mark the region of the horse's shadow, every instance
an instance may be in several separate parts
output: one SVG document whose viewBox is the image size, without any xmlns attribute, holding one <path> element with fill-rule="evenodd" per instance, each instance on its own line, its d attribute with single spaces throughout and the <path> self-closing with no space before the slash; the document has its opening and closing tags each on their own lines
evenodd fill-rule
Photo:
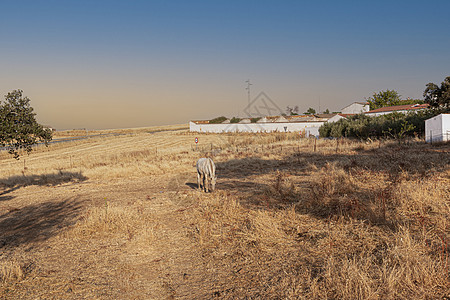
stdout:
<svg viewBox="0 0 450 300">
<path fill-rule="evenodd" d="M 196 183 L 187 182 L 186 185 L 190 187 L 192 189 L 198 189 L 198 184 Z"/>
</svg>

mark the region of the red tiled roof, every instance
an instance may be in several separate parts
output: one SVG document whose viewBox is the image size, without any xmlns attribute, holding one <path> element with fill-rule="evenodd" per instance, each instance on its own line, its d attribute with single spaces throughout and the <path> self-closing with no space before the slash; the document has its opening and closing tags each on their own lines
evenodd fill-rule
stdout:
<svg viewBox="0 0 450 300">
<path fill-rule="evenodd" d="M 366 112 L 366 114 L 368 113 L 387 112 L 392 112 L 404 110 L 411 110 L 424 109 L 429 107 L 429 104 L 410 104 L 406 105 L 399 105 L 393 106 L 383 107 Z"/>
<path fill-rule="evenodd" d="M 285 116 L 286 119 L 291 120 L 296 120 L 307 119 L 313 117 L 313 115 L 294 115 L 290 116 Z"/>
<path fill-rule="evenodd" d="M 331 118 L 335 116 L 337 114 L 330 113 L 332 114 L 315 114 L 313 115 L 319 118 Z"/>
</svg>

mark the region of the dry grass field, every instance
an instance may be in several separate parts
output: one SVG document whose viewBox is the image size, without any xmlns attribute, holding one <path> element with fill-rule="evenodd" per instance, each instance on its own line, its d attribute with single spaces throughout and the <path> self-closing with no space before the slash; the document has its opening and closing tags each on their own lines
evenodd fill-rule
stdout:
<svg viewBox="0 0 450 300">
<path fill-rule="evenodd" d="M 426 145 L 418 140 L 400 144 L 394 141 L 359 142 L 347 140 L 326 140 L 300 139 L 294 134 L 192 134 L 182 127 L 124 130 L 86 139 L 37 147 L 31 154 L 16 161 L 6 153 L 0 153 L 0 299 L 219 299 L 254 298 L 285 299 L 450 299 L 449 247 L 450 235 L 450 145 Z M 202 156 L 212 157 L 217 167 L 218 182 L 214 193 L 202 193 L 196 189 L 195 161 Z M 83 131 L 56 133 L 59 138 L 84 135 Z M 194 136 L 199 136 L 199 146 L 194 145 Z"/>
</svg>

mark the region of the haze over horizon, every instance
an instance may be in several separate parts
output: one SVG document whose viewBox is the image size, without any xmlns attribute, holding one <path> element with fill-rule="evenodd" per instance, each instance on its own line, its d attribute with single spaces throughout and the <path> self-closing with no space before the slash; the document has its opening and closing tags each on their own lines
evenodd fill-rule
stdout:
<svg viewBox="0 0 450 300">
<path fill-rule="evenodd" d="M 0 6 L 3 13 L 0 19 L 0 92 L 2 97 L 12 90 L 20 89 L 30 98 L 39 122 L 60 129 L 84 128 L 93 129 L 124 128 L 185 123 L 193 119 L 210 119 L 221 115 L 243 117 L 247 101 L 246 80 L 251 79 L 251 99 L 263 90 L 280 108 L 298 105 L 301 113 L 312 107 L 337 111 L 354 101 L 361 101 L 380 90 L 395 89 L 405 98 L 423 99 L 422 94 L 428 81 L 440 84 L 450 73 L 450 40 L 448 36 L 450 1 L 385 1 L 281 1 L 82 1 L 2 1 Z"/>
</svg>

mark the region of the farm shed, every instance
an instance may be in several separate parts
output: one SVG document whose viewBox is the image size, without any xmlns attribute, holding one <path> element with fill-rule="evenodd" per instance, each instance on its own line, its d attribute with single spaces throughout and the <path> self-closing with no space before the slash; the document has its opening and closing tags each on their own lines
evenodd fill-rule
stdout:
<svg viewBox="0 0 450 300">
<path fill-rule="evenodd" d="M 344 114 L 356 114 L 363 113 L 369 111 L 369 103 L 365 102 L 355 102 L 341 109 L 341 113 Z"/>
<path fill-rule="evenodd" d="M 437 142 L 441 142 L 450 141 L 450 114 L 441 114 L 435 117 L 425 120 L 425 139 L 427 143 Z"/>
</svg>

